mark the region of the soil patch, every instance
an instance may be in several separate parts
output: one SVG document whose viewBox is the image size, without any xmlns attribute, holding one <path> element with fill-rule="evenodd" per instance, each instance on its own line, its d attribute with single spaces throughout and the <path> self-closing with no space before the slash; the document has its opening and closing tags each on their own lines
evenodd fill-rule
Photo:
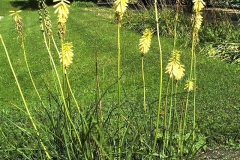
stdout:
<svg viewBox="0 0 240 160">
<path fill-rule="evenodd" d="M 218 148 L 220 149 L 210 149 L 205 152 L 203 152 L 199 153 L 199 154 L 196 159 L 199 160 L 240 160 L 240 150 L 226 149 L 222 149 Z"/>
</svg>

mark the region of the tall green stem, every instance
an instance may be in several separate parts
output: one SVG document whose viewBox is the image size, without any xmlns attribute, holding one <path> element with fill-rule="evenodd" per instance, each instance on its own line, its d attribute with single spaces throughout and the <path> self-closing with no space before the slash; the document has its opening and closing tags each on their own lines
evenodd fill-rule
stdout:
<svg viewBox="0 0 240 160">
<path fill-rule="evenodd" d="M 72 126 L 78 140 L 78 142 L 82 148 L 82 143 L 81 141 L 75 125 L 74 124 L 70 116 L 70 115 L 67 105 L 66 100 L 64 94 L 63 87 L 61 83 L 60 79 L 55 63 L 50 50 L 47 43 L 45 34 L 43 32 L 44 41 L 47 51 L 48 51 L 49 57 L 52 63 L 54 71 L 56 75 L 58 83 L 60 90 L 61 96 L 63 101 L 63 105 L 65 109 L 66 113 L 66 115 L 69 121 Z"/>
<path fill-rule="evenodd" d="M 160 64 L 159 68 L 160 66 L 159 70 L 160 68 L 159 75 L 159 81 L 160 79 L 159 86 L 159 94 L 158 101 L 159 99 L 158 108 L 156 122 L 155 136 L 152 150 L 152 153 L 149 158 L 151 160 L 152 158 L 152 154 L 155 152 L 157 139 L 159 130 L 160 118 L 161 105 L 162 99 L 162 83 L 163 72 L 162 65 L 163 67 L 162 60 L 162 51 L 160 37 L 159 25 L 158 18 L 158 17 L 157 0 L 154 0 L 155 15 L 157 28 L 158 45 L 159 47 L 159 62 Z"/>
<path fill-rule="evenodd" d="M 166 91 L 165 103 L 164 108 L 164 135 L 163 146 L 162 151 L 163 155 L 165 153 L 165 149 L 167 146 L 168 136 L 167 131 L 168 133 L 167 129 L 168 131 L 167 127 L 168 129 L 167 120 L 167 111 L 168 101 L 168 97 L 170 82 L 170 78 L 168 78 L 167 86 Z"/>
<path fill-rule="evenodd" d="M 79 106 L 77 101 L 73 92 L 69 81 L 68 75 L 66 72 L 66 79 L 68 87 L 69 90 L 73 98 L 77 108 L 78 112 L 79 114 L 80 112 L 80 106 Z"/>
<path fill-rule="evenodd" d="M 29 75 L 34 88 L 38 96 L 40 101 L 41 101 L 43 107 L 46 108 L 46 107 L 38 91 L 35 83 L 32 76 L 28 63 L 26 53 L 24 41 L 24 39 L 22 36 L 22 45 L 21 45 L 23 50 L 25 63 L 27 68 L 28 72 Z"/>
<path fill-rule="evenodd" d="M 177 38 L 177 30 L 176 32 L 177 29 L 178 19 L 179 5 L 179 0 L 177 0 L 176 4 L 177 2 L 176 8 L 177 6 L 176 11 L 176 12 L 174 24 L 174 50 L 175 50 Z"/>
<path fill-rule="evenodd" d="M 142 73 L 143 87 L 143 95 L 144 101 L 143 106 L 144 104 L 144 110 L 146 114 L 146 105 L 147 107 L 146 100 L 146 89 L 145 82 L 144 69 L 144 56 L 141 57 L 142 65 Z"/>
<path fill-rule="evenodd" d="M 196 92 L 197 86 L 196 88 L 197 80 L 196 65 L 196 54 L 194 49 L 194 72 L 193 70 L 194 74 L 193 72 L 194 76 L 193 74 L 194 78 L 194 83 L 195 81 L 194 86 L 194 93 L 193 97 L 194 95 L 193 100 L 193 108 L 194 106 L 193 111 L 193 141 L 195 140 L 195 136 L 196 122 Z"/>
<path fill-rule="evenodd" d="M 40 134 L 37 128 L 37 126 L 36 126 L 32 116 L 30 112 L 24 96 L 20 85 L 19 83 L 15 72 L 10 59 L 6 46 L 1 35 L 0 34 L 0 38 L 4 48 L 8 61 L 9 64 L 14 77 L 16 83 L 22 99 L 26 110 L 29 118 L 37 135 L 39 137 L 40 143 L 48 159 L 51 159 L 51 157 L 48 152 L 46 147 L 42 141 L 40 137 Z"/>
<path fill-rule="evenodd" d="M 118 138 L 119 142 L 118 146 L 119 144 L 118 149 L 119 159 L 121 159 L 121 153 L 120 138 L 121 138 L 120 135 L 120 128 L 121 130 L 120 124 L 120 120 L 121 110 L 120 106 L 121 96 L 121 92 L 120 94 L 121 90 L 120 78 L 121 72 L 120 68 L 121 60 L 121 50 L 120 46 L 121 48 L 120 41 L 120 29 L 121 25 L 119 21 L 118 24 L 118 31 L 117 29 L 118 35 L 118 64 L 117 68 L 118 72 L 117 78 L 118 82 Z"/>
</svg>

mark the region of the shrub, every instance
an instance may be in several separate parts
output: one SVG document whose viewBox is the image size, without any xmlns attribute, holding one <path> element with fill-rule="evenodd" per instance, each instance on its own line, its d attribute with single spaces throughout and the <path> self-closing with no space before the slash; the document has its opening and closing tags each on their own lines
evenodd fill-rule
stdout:
<svg viewBox="0 0 240 160">
<path fill-rule="evenodd" d="M 138 32 L 142 32 L 145 28 L 152 28 L 155 32 L 156 28 L 155 15 L 154 10 L 149 9 L 151 10 L 139 9 L 141 10 L 129 10 L 126 15 L 127 17 L 123 23 L 124 26 L 130 29 L 132 29 Z M 172 37 L 174 36 L 174 31 L 175 15 L 176 13 L 174 8 L 163 8 L 159 13 L 159 27 L 161 36 Z M 190 43 L 191 35 L 191 28 L 192 30 L 191 24 L 190 15 L 191 14 L 182 12 L 183 8 L 180 8 L 180 12 L 181 11 L 178 15 L 178 22 L 177 31 L 179 39 L 184 38 L 185 43 L 187 41 L 188 45 Z"/>
<path fill-rule="evenodd" d="M 72 4 L 72 6 L 81 7 L 96 7 L 96 4 L 92 2 L 82 1 L 74 1 Z"/>
</svg>

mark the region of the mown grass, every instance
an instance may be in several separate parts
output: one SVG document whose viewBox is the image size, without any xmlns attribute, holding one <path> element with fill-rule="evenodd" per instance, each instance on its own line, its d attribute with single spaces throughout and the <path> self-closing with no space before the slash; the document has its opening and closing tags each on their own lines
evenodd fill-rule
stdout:
<svg viewBox="0 0 240 160">
<path fill-rule="evenodd" d="M 117 45 L 116 25 L 113 19 L 114 12 L 110 8 L 96 7 L 91 8 L 73 7 L 72 6 L 67 26 L 67 39 L 73 42 L 74 50 L 74 56 L 73 63 L 69 69 L 69 76 L 77 99 L 82 108 L 88 110 L 92 109 L 95 104 L 96 83 L 95 80 L 95 54 L 98 53 L 98 59 L 99 75 L 102 94 L 105 93 L 102 98 L 103 108 L 108 114 L 117 107 L 116 81 L 117 83 Z M 228 145 L 231 141 L 236 148 L 239 140 L 240 127 L 238 123 L 240 119 L 238 115 L 240 110 L 239 104 L 240 88 L 238 83 L 240 78 L 239 72 L 236 65 L 229 65 L 217 59 L 211 59 L 198 52 L 198 60 L 197 65 L 198 75 L 197 104 L 197 124 L 201 133 L 207 137 L 208 142 L 208 146 L 216 144 Z M 126 117 L 134 116 L 139 118 L 132 119 L 137 127 L 141 128 L 141 116 L 140 112 L 143 108 L 141 70 L 141 58 L 138 49 L 138 43 L 141 35 L 136 32 L 123 27 L 121 36 L 122 42 L 122 91 L 123 95 L 122 106 Z M 1 111 L 0 113 L 1 129 L 9 136 L 8 141 L 16 143 L 17 142 L 16 146 L 20 148 L 27 144 L 31 144 L 34 137 L 26 138 L 30 135 L 20 136 L 24 132 L 19 132 L 14 124 L 21 126 L 28 127 L 27 119 L 24 118 L 24 112 L 20 112 L 14 105 L 16 105 L 21 109 L 22 103 L 12 75 L 7 62 L 3 49 L 0 49 L 1 56 L 0 77 L 0 101 Z M 30 67 L 35 80 L 41 94 L 45 95 L 43 100 L 48 101 L 48 96 L 49 92 L 45 89 L 52 71 L 46 51 L 45 51 L 43 42 L 40 32 L 37 11 L 26 10 L 21 13 L 22 14 L 26 37 L 26 48 Z M 0 22 L 0 33 L 3 37 L 9 50 L 10 55 L 28 102 L 35 115 L 41 115 L 43 109 L 37 99 L 29 80 L 23 58 L 20 39 L 17 39 L 17 34 L 14 29 L 14 23 L 12 17 L 8 16 L 7 9 L 0 11 L 0 15 L 7 15 Z M 159 79 L 159 69 L 157 41 L 154 35 L 150 51 L 145 58 L 145 71 L 147 94 L 147 101 L 154 114 L 154 107 L 157 111 L 157 103 Z M 173 39 L 162 37 L 164 65 L 165 67 L 173 46 Z M 179 43 L 177 47 L 182 51 L 182 62 L 186 67 L 187 71 L 190 67 L 190 49 L 186 48 L 181 48 Z M 0 139 L 1 153 L 6 152 L 7 139 Z M 0 5 L 12 10 L 4 0 Z M 180 87 L 184 88 L 185 77 L 181 82 Z M 58 63 L 58 56 L 54 55 L 57 65 Z M 179 93 L 179 97 L 185 97 L 184 93 Z M 53 25 L 56 21 L 52 13 Z M 53 8 L 49 8 L 50 13 L 54 12 Z M 49 91 L 54 94 L 54 90 Z M 54 33 L 56 37 L 58 33 Z"/>
</svg>

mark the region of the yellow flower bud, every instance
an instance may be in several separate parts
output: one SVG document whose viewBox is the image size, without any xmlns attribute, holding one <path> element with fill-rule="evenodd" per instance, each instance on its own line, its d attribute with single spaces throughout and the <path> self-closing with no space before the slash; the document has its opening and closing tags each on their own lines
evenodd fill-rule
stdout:
<svg viewBox="0 0 240 160">
<path fill-rule="evenodd" d="M 8 11 L 11 13 L 10 16 L 13 16 L 15 23 L 15 28 L 19 34 L 20 37 L 23 37 L 23 33 L 24 29 L 23 28 L 23 24 L 21 20 L 22 19 L 19 14 L 21 11 L 21 10 L 17 11 Z"/>
<path fill-rule="evenodd" d="M 185 83 L 185 88 L 183 88 L 189 91 L 192 91 L 194 86 L 194 84 L 193 80 L 187 80 L 186 85 Z"/>
<path fill-rule="evenodd" d="M 195 16 L 195 24 L 194 28 L 198 30 L 200 29 L 202 22 L 203 17 L 202 16 L 200 13 L 197 13 Z"/>
<path fill-rule="evenodd" d="M 193 10 L 196 12 L 200 12 L 204 7 L 205 6 L 205 2 L 202 0 L 193 0 L 194 6 L 193 5 Z"/>
<path fill-rule="evenodd" d="M 152 34 L 150 30 L 149 29 L 145 29 L 145 31 L 143 33 L 142 37 L 139 41 L 139 48 L 140 52 L 142 55 L 143 56 L 148 52 L 150 47 Z"/>
<path fill-rule="evenodd" d="M 62 52 L 61 52 L 59 57 L 60 59 L 60 63 L 61 61 L 64 66 L 65 68 L 65 72 L 66 70 L 70 65 L 72 62 L 73 56 L 73 52 L 72 47 L 73 47 L 72 43 L 69 43 L 67 42 L 63 44 L 62 47 Z"/>
<path fill-rule="evenodd" d="M 184 75 L 184 70 L 185 72 L 184 65 L 180 64 L 180 52 L 175 50 L 176 51 L 172 51 L 172 56 L 169 61 L 168 65 L 167 63 L 166 72 L 164 73 L 168 73 L 170 76 L 170 78 L 175 78 L 173 79 L 180 80 Z"/>
<path fill-rule="evenodd" d="M 117 17 L 120 22 L 121 20 L 123 15 L 127 8 L 127 6 L 128 0 L 118 0 L 114 1 L 114 6 L 113 7 L 115 11 Z"/>
<path fill-rule="evenodd" d="M 71 6 L 67 4 L 71 3 L 70 2 L 66 0 L 60 0 L 62 1 L 58 0 L 54 0 L 54 2 L 61 1 L 52 7 L 56 8 L 55 12 L 53 13 L 58 13 L 58 22 L 65 23 L 68 17 L 69 12 L 68 8 Z"/>
</svg>

